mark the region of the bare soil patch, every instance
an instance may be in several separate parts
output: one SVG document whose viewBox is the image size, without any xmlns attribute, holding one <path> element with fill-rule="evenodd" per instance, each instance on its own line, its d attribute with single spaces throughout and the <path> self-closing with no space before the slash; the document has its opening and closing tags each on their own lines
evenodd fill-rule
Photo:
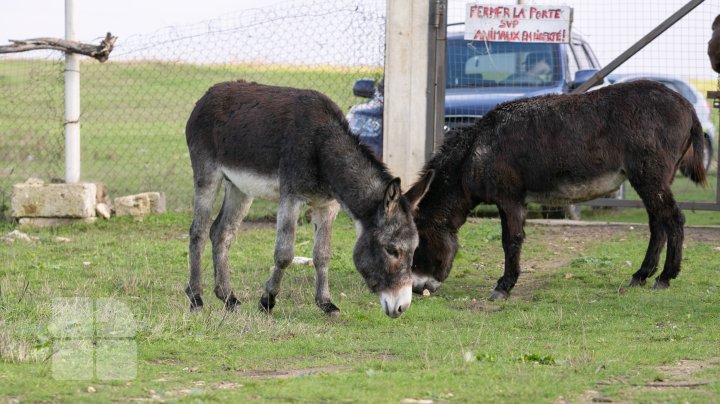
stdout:
<svg viewBox="0 0 720 404">
<path fill-rule="evenodd" d="M 657 368 L 664 375 L 643 383 L 630 383 L 625 380 L 618 378 L 598 383 L 598 387 L 609 386 L 624 386 L 620 393 L 621 399 L 606 397 L 596 390 L 589 390 L 582 393 L 576 400 L 558 399 L 556 403 L 565 403 L 576 402 L 583 403 L 610 402 L 614 403 L 635 402 L 647 396 L 647 392 L 666 392 L 687 389 L 700 389 L 704 386 L 715 382 L 710 380 L 706 380 L 695 375 L 699 371 L 720 366 L 720 356 L 703 360 L 681 360 L 674 364 L 661 366 Z"/>
<path fill-rule="evenodd" d="M 243 377 L 252 378 L 263 378 L 284 379 L 326 373 L 337 373 L 350 370 L 350 367 L 338 366 L 321 366 L 319 367 L 315 367 L 291 369 L 259 370 L 249 370 L 239 371 L 238 374 Z"/>
</svg>

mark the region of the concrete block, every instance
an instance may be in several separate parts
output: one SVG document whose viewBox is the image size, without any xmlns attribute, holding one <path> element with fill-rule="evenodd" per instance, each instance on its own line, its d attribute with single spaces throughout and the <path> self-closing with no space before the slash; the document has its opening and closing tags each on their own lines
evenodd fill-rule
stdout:
<svg viewBox="0 0 720 404">
<path fill-rule="evenodd" d="M 95 223 L 97 217 L 73 218 L 64 218 L 42 217 L 27 217 L 23 218 L 18 218 L 18 226 L 45 227 L 52 227 L 70 224 L 75 223 Z"/>
<path fill-rule="evenodd" d="M 97 194 L 96 184 L 90 183 L 62 184 L 46 184 L 41 181 L 31 179 L 27 183 L 14 184 L 11 197 L 11 215 L 16 218 L 82 218 L 95 217 L 95 210 Z"/>
</svg>

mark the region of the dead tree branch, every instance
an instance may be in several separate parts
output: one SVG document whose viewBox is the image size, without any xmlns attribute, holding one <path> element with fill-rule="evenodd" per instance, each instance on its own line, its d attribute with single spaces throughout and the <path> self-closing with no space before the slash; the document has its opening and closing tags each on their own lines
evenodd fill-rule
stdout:
<svg viewBox="0 0 720 404">
<path fill-rule="evenodd" d="M 58 50 L 68 53 L 76 53 L 92 57 L 96 59 L 100 62 L 106 62 L 117 38 L 112 35 L 108 32 L 106 36 L 99 45 L 85 44 L 74 41 L 54 38 L 39 38 L 23 40 L 9 40 L 14 44 L 8 45 L 0 46 L 0 54 L 7 53 L 13 53 L 44 49 Z"/>
</svg>

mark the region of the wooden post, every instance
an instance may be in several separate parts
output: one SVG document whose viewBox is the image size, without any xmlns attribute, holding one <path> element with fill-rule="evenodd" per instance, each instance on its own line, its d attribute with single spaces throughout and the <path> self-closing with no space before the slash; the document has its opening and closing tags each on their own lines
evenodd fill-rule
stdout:
<svg viewBox="0 0 720 404">
<path fill-rule="evenodd" d="M 444 103 L 444 48 L 447 0 L 393 0 L 387 2 L 384 121 L 383 146 L 383 159 L 393 173 L 402 179 L 403 188 L 407 189 L 417 178 L 417 174 L 434 150 L 435 146 L 442 134 Z"/>
</svg>

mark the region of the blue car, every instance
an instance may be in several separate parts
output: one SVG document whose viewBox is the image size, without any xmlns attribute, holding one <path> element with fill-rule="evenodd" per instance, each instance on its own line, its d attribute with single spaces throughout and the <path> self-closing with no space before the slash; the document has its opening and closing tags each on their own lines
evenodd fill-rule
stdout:
<svg viewBox="0 0 720 404">
<path fill-rule="evenodd" d="M 486 113 L 500 103 L 522 97 L 569 92 L 587 80 L 599 71 L 600 66 L 589 45 L 580 34 L 573 33 L 571 44 L 502 42 L 465 40 L 461 23 L 448 27 L 446 58 L 445 133 L 455 129 L 471 126 Z M 353 106 L 347 115 L 351 130 L 360 137 L 360 141 L 370 147 L 378 158 L 382 158 L 383 105 L 383 79 L 376 84 L 373 79 L 362 79 L 355 82 L 353 91 L 356 96 L 369 98 L 369 101 Z"/>
</svg>

